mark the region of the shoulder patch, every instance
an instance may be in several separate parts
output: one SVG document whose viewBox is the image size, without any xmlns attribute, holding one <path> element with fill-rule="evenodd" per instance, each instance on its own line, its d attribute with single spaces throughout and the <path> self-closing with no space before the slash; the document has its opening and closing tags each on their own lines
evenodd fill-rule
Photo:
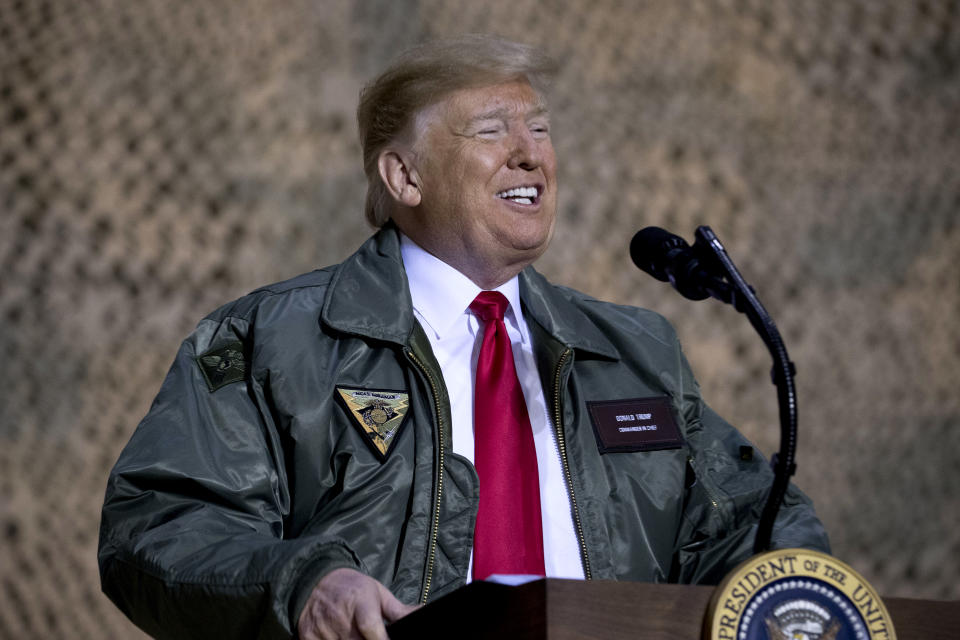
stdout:
<svg viewBox="0 0 960 640">
<path fill-rule="evenodd" d="M 246 371 L 246 364 L 244 358 L 242 342 L 235 341 L 195 357 L 196 361 L 211 393 L 226 385 L 244 380 Z"/>
<path fill-rule="evenodd" d="M 385 460 L 406 417 L 409 409 L 409 393 L 389 390 L 357 389 L 336 386 L 337 396 L 354 419 L 355 425 L 381 462 Z"/>
</svg>

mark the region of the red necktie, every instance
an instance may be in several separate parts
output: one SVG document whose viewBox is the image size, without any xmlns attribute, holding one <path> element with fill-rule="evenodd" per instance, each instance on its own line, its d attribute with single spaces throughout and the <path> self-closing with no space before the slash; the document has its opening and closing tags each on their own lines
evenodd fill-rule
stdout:
<svg viewBox="0 0 960 640">
<path fill-rule="evenodd" d="M 484 324 L 484 332 L 476 369 L 474 408 L 475 464 L 480 480 L 479 505 L 475 533 L 473 564 L 473 579 L 483 579 L 492 574 L 526 574 L 545 575 L 538 473 L 535 445 L 523 393 L 516 373 L 510 339 L 503 321 L 508 301 L 500 292 L 484 291 L 470 304 L 470 309 Z"/>
</svg>

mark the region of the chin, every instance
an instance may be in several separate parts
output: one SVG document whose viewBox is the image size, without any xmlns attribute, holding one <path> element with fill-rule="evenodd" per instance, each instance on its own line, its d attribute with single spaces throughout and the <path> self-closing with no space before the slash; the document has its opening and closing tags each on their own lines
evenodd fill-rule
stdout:
<svg viewBox="0 0 960 640">
<path fill-rule="evenodd" d="M 522 256 L 525 262 L 531 263 L 537 259 L 545 252 L 549 245 L 549 237 L 547 237 L 535 242 L 519 243 L 514 244 L 513 248 L 516 253 Z"/>
</svg>

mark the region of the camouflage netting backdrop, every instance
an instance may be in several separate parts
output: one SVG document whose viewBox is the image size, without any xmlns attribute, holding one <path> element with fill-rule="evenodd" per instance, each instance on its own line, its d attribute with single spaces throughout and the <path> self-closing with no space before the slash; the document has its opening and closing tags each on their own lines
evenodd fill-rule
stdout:
<svg viewBox="0 0 960 640">
<path fill-rule="evenodd" d="M 100 593 L 95 557 L 100 505 L 109 468 L 155 394 L 180 341 L 206 312 L 262 284 L 339 261 L 369 235 L 361 214 L 364 189 L 353 115 L 358 90 L 395 52 L 421 39 L 465 31 L 491 32 L 541 45 L 564 65 L 552 98 L 562 185 L 559 232 L 539 268 L 554 280 L 611 300 L 654 308 L 674 321 L 710 403 L 770 455 L 778 444 L 777 410 L 768 354 L 743 317 L 719 302 L 690 302 L 635 269 L 627 255 L 628 240 L 641 226 L 661 225 L 690 239 L 697 224 L 711 224 L 775 318 L 797 365 L 801 432 L 798 482 L 813 498 L 832 536 L 835 552 L 887 595 L 960 599 L 960 276 L 960 5 L 947 1 L 577 0 L 282 2 L 239 1 L 1 0 L 0 7 L 0 484 L 0 637 L 131 638 L 140 635 Z"/>
</svg>

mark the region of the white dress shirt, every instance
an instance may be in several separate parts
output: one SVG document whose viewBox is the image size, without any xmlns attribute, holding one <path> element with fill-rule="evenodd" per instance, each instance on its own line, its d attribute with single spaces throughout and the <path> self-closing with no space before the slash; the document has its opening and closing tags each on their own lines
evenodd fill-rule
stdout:
<svg viewBox="0 0 960 640">
<path fill-rule="evenodd" d="M 482 325 L 468 308 L 481 289 L 464 275 L 420 247 L 401 233 L 401 254 L 408 280 L 415 315 L 427 335 L 443 376 L 451 405 L 453 452 L 474 462 L 474 433 L 473 426 L 474 376 L 482 335 Z M 538 466 L 546 575 L 550 577 L 580 578 L 584 577 L 568 494 L 551 419 L 535 363 L 529 330 L 521 312 L 518 277 L 513 278 L 496 289 L 510 301 L 504 319 L 512 344 L 516 369 L 523 391 L 533 432 Z"/>
</svg>

